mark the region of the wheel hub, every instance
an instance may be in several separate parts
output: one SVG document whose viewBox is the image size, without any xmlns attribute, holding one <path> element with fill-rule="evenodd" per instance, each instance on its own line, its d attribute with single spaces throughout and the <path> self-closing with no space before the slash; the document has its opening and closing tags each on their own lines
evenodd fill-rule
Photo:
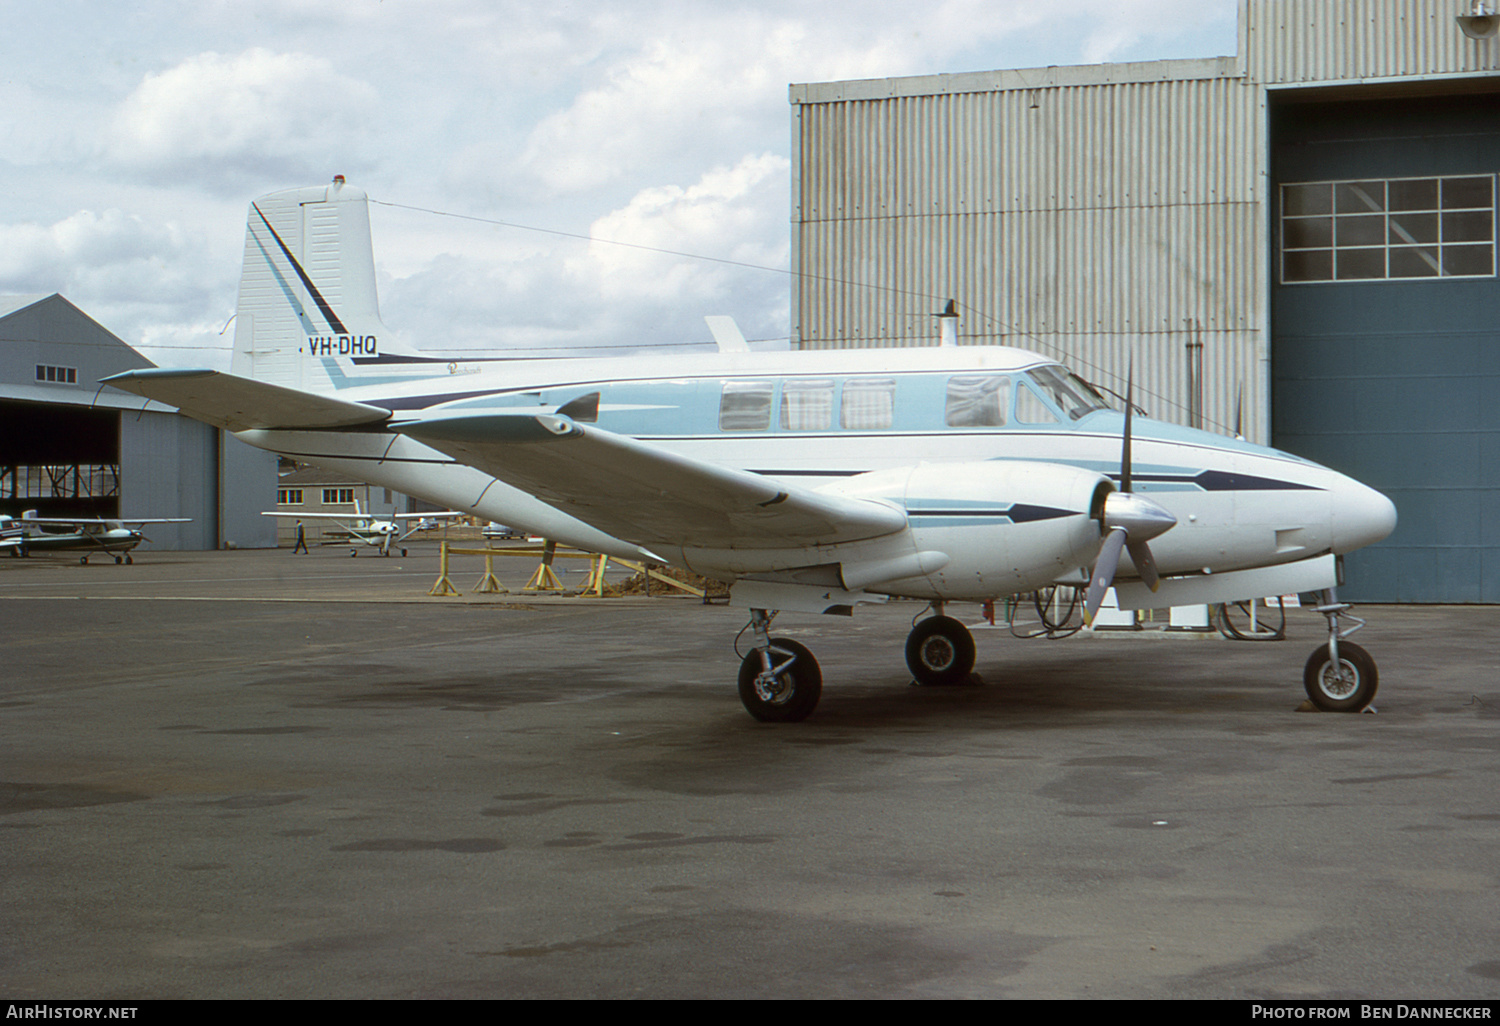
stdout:
<svg viewBox="0 0 1500 1026">
<path fill-rule="evenodd" d="M 1331 664 L 1324 667 L 1320 678 L 1322 690 L 1333 699 L 1344 699 L 1354 693 L 1358 685 L 1358 673 L 1348 661 L 1340 660 L 1338 667 Z"/>
<path fill-rule="evenodd" d="M 925 666 L 934 671 L 941 671 L 952 665 L 956 655 L 956 651 L 952 643 L 946 638 L 939 636 L 934 636 L 925 640 L 922 645 L 920 651 L 922 661 Z"/>
<path fill-rule="evenodd" d="M 792 696 L 795 690 L 793 682 L 788 674 L 762 673 L 756 676 L 754 685 L 757 696 L 764 702 L 777 705 L 785 704 Z"/>
</svg>

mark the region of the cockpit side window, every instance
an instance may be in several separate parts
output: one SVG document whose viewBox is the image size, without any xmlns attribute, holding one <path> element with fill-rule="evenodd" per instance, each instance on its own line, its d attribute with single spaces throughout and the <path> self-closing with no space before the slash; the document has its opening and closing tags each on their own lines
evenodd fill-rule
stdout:
<svg viewBox="0 0 1500 1026">
<path fill-rule="evenodd" d="M 770 426 L 772 404 L 775 387 L 772 381 L 726 381 L 723 386 L 719 419 L 719 429 L 726 431 L 767 431 Z"/>
<path fill-rule="evenodd" d="M 1076 420 L 1096 410 L 1109 409 L 1109 405 L 1094 389 L 1081 379 L 1059 366 L 1047 365 L 1031 369 L 1027 374 L 1052 401 L 1072 419 Z"/>
<path fill-rule="evenodd" d="M 790 379 L 783 382 L 780 424 L 782 429 L 796 431 L 827 431 L 831 426 L 835 383 L 830 379 Z"/>
<path fill-rule="evenodd" d="M 1017 423 L 1035 425 L 1049 425 L 1059 423 L 1059 418 L 1029 383 L 1021 383 L 1016 387 L 1015 416 Z"/>
<path fill-rule="evenodd" d="M 1010 379 L 1004 375 L 954 376 L 948 380 L 945 408 L 945 424 L 950 427 L 988 427 L 1003 426 L 1006 422 L 1006 412 L 1009 405 Z"/>
</svg>

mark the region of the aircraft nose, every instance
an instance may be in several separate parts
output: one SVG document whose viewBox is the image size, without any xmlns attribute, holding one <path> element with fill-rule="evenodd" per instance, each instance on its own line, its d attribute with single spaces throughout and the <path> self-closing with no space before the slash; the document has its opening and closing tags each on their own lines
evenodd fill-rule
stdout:
<svg viewBox="0 0 1500 1026">
<path fill-rule="evenodd" d="M 1381 541 L 1392 533 L 1397 523 L 1397 511 L 1391 500 L 1376 490 L 1346 477 L 1341 487 L 1334 490 L 1332 515 L 1334 551 L 1341 554 Z"/>
</svg>

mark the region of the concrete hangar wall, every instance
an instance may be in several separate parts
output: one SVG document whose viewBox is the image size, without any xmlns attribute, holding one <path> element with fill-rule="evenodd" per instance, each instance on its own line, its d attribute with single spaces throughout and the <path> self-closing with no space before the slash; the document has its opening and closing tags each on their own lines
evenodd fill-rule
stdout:
<svg viewBox="0 0 1500 1026">
<path fill-rule="evenodd" d="M 1133 352 L 1137 394 L 1155 417 L 1226 431 L 1239 422 L 1246 436 L 1342 469 L 1392 496 L 1401 520 L 1391 539 L 1349 556 L 1347 596 L 1367 601 L 1500 602 L 1500 288 L 1495 259 L 1495 177 L 1500 161 L 1500 41 L 1468 39 L 1454 20 L 1471 6 L 1463 0 L 1241 0 L 1238 51 L 1233 57 L 793 85 L 793 331 L 802 348 L 929 345 L 935 340 L 934 314 L 949 297 L 960 305 L 960 342 L 1018 345 L 1058 356 L 1092 379 L 1121 391 Z"/>
<path fill-rule="evenodd" d="M 146 532 L 156 550 L 204 550 L 231 544 L 241 547 L 275 547 L 275 521 L 258 515 L 276 496 L 277 458 L 156 403 L 144 411 L 142 398 L 97 385 L 102 377 L 152 364 L 60 295 L 47 296 L 0 297 L 0 511 L 14 515 L 36 508 L 41 516 L 114 518 L 193 517 L 192 523 L 152 525 Z"/>
</svg>

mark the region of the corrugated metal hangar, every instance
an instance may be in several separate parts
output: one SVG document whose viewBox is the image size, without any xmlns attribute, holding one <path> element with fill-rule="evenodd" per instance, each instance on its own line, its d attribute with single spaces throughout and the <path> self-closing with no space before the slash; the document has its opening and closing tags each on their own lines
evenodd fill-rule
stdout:
<svg viewBox="0 0 1500 1026">
<path fill-rule="evenodd" d="M 43 517 L 124 518 L 192 517 L 191 523 L 150 525 L 151 549 L 198 550 L 225 547 L 275 547 L 275 520 L 258 515 L 276 493 L 277 458 L 158 404 L 144 411 L 142 398 L 98 385 L 100 378 L 152 364 L 62 296 L 55 295 L 0 297 L 0 512 L 16 515 L 33 508 Z"/>
<path fill-rule="evenodd" d="M 1245 434 L 1351 474 L 1393 497 L 1401 523 L 1387 541 L 1349 556 L 1347 597 L 1371 601 L 1500 603 L 1500 282 L 1496 281 L 1495 180 L 1500 161 L 1500 40 L 1466 35 L 1456 18 L 1470 13 L 1468 0 L 1241 0 L 1237 55 L 1212 59 L 1015 70 L 793 86 L 793 333 L 802 348 L 932 345 L 935 313 L 950 297 L 960 305 L 960 342 L 1018 345 L 1058 356 L 1091 379 L 1122 392 L 1133 355 L 1136 393 L 1154 417 Z"/>
</svg>

